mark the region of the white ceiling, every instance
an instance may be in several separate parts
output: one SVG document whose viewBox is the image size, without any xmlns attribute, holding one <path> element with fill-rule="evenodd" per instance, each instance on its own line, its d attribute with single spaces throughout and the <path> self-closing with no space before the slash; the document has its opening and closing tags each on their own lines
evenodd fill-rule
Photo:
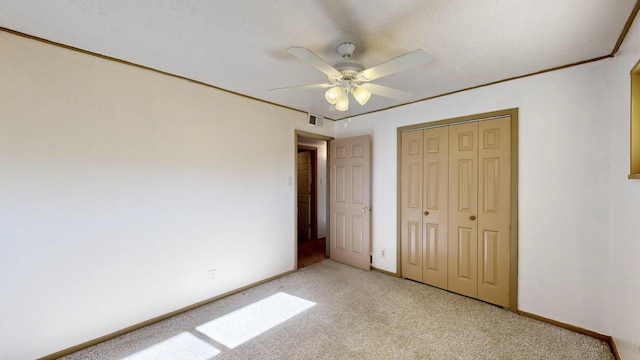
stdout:
<svg viewBox="0 0 640 360">
<path fill-rule="evenodd" d="M 338 44 L 349 40 L 357 46 L 353 58 L 370 67 L 416 49 L 425 49 L 435 57 L 431 64 L 378 79 L 375 83 L 411 92 L 417 100 L 600 57 L 610 55 L 638 1 L 634 0 L 360 0 L 162 0 L 1 0 L 0 5 L 0 26 L 8 29 L 181 76 L 252 97 L 334 119 L 338 119 L 399 105 L 396 101 L 374 95 L 364 108 L 352 100 L 349 113 L 330 110 L 322 89 L 287 91 L 267 91 L 272 88 L 327 82 L 325 75 L 287 52 L 287 48 L 293 46 L 306 47 L 331 64 L 341 58 L 335 50 Z"/>
</svg>

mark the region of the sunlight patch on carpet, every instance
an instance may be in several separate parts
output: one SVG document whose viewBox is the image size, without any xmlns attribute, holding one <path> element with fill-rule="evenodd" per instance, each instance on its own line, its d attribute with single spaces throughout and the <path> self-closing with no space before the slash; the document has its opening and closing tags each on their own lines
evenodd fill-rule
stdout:
<svg viewBox="0 0 640 360">
<path fill-rule="evenodd" d="M 199 326 L 196 329 L 207 336 L 229 348 L 233 348 L 263 333 L 310 308 L 316 305 L 316 303 L 291 295 L 280 292 L 240 309 Z"/>
<path fill-rule="evenodd" d="M 122 360 L 208 360 L 220 353 L 218 349 L 192 334 L 187 332 L 184 332 L 180 334 L 124 358 Z"/>
</svg>

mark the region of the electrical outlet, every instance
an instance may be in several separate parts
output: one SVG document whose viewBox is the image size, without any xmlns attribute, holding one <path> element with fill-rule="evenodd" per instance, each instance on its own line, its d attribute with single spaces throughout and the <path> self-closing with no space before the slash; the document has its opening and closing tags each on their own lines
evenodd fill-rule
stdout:
<svg viewBox="0 0 640 360">
<path fill-rule="evenodd" d="M 385 250 L 382 250 L 381 252 L 381 256 L 384 257 L 385 257 Z"/>
<path fill-rule="evenodd" d="M 212 269 L 210 270 L 209 271 L 209 281 L 214 281 L 215 277 L 215 273 L 216 269 Z"/>
</svg>

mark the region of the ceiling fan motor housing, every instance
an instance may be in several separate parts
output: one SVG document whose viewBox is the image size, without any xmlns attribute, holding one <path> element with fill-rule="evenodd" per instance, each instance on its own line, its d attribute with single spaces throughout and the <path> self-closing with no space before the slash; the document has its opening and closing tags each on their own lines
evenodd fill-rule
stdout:
<svg viewBox="0 0 640 360">
<path fill-rule="evenodd" d="M 333 64 L 333 67 L 343 74 L 344 79 L 357 79 L 357 74 L 365 69 L 363 65 L 357 61 L 348 59 L 344 59 Z"/>
<path fill-rule="evenodd" d="M 350 42 L 346 42 L 338 45 L 337 51 L 343 59 L 333 64 L 333 67 L 341 73 L 342 73 L 342 80 L 357 80 L 357 74 L 366 68 L 359 62 L 351 59 L 351 55 L 352 56 L 355 49 L 355 45 Z M 329 80 L 337 80 L 330 77 Z"/>
</svg>

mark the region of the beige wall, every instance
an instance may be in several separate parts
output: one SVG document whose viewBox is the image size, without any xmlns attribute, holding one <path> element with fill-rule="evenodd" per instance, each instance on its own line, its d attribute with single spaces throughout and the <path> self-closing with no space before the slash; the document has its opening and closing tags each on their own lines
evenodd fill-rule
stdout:
<svg viewBox="0 0 640 360">
<path fill-rule="evenodd" d="M 43 356 L 261 280 L 294 269 L 295 222 L 294 189 L 288 178 L 295 178 L 295 128 L 330 135 L 332 126 L 308 128 L 305 114 L 245 98 L 191 82 L 20 37 L 0 31 L 0 263 L 0 359 L 33 358 Z M 216 269 L 215 281 L 209 282 L 208 270 Z"/>
<path fill-rule="evenodd" d="M 640 281 L 638 275 L 640 271 L 640 179 L 629 180 L 626 176 L 630 169 L 629 152 L 630 126 L 630 71 L 640 59 L 640 22 L 637 17 L 620 50 L 612 62 L 607 75 L 606 90 L 607 96 L 606 101 L 607 115 L 601 120 L 607 124 L 609 131 L 602 139 L 607 146 L 610 166 L 611 204 L 609 211 L 610 220 L 608 237 L 611 277 L 601 291 L 609 296 L 607 314 L 611 322 L 611 334 L 615 339 L 623 360 L 640 359 Z"/>
</svg>

